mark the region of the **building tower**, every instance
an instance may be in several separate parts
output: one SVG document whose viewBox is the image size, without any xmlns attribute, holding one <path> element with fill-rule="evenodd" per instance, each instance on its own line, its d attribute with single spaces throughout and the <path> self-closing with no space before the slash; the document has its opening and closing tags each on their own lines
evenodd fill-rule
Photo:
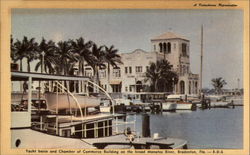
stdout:
<svg viewBox="0 0 250 155">
<path fill-rule="evenodd" d="M 173 67 L 173 71 L 174 71 L 178 74 L 179 78 L 179 82 L 178 83 L 175 87 L 175 93 L 180 94 L 197 94 L 198 92 L 198 75 L 190 73 L 190 53 L 189 49 L 190 45 L 190 41 L 187 39 L 181 36 L 175 34 L 171 32 L 167 32 L 167 33 L 161 35 L 153 38 L 151 41 L 152 50 L 153 52 L 157 52 L 159 55 L 159 59 L 164 59 L 168 60 Z"/>
</svg>

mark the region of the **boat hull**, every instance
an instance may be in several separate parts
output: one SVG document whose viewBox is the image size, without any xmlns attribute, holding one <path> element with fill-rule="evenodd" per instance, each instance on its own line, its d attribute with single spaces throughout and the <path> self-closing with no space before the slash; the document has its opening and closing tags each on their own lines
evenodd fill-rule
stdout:
<svg viewBox="0 0 250 155">
<path fill-rule="evenodd" d="M 177 103 L 176 106 L 176 110 L 196 110 L 196 105 L 191 103 Z"/>
<path fill-rule="evenodd" d="M 151 137 L 135 137 L 134 141 L 130 142 L 124 134 L 115 135 L 107 137 L 95 138 L 86 138 L 82 139 L 76 138 L 68 138 L 57 136 L 47 134 L 30 129 L 19 129 L 17 130 L 11 130 L 11 149 L 18 148 L 31 148 L 36 149 L 40 148 L 42 149 L 59 148 L 82 149 L 89 149 L 98 148 L 99 144 L 109 144 L 104 148 L 106 149 L 110 148 L 115 149 L 127 148 L 128 149 L 135 149 L 135 146 L 139 145 L 143 147 L 147 147 L 150 149 L 166 149 L 160 147 L 166 145 L 171 146 L 167 149 L 187 149 L 187 141 L 185 140 L 173 138 L 161 138 L 155 139 Z"/>
<path fill-rule="evenodd" d="M 167 103 L 162 103 L 162 110 L 165 111 L 175 111 L 177 106 L 177 104 L 175 103 L 165 102 Z"/>
<path fill-rule="evenodd" d="M 55 93 L 45 93 L 45 95 L 44 96 L 48 104 L 48 109 L 52 110 L 56 110 L 58 107 L 59 111 L 61 109 L 67 109 L 71 108 L 73 109 L 77 109 L 79 108 L 77 104 L 73 98 L 72 96 L 65 94 L 58 94 L 58 95 Z M 78 102 L 81 108 L 92 107 L 96 107 L 100 105 L 100 99 L 99 99 L 95 97 L 84 96 L 78 95 L 74 95 Z M 58 106 L 57 104 L 58 102 Z"/>
</svg>

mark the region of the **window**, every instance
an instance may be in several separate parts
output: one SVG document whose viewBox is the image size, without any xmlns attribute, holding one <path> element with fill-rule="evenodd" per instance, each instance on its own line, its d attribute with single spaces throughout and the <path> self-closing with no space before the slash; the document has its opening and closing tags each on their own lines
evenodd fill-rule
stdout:
<svg viewBox="0 0 250 155">
<path fill-rule="evenodd" d="M 121 86 L 119 85 L 112 85 L 112 88 L 113 92 L 121 92 Z"/>
<path fill-rule="evenodd" d="M 199 83 L 195 82 L 195 94 L 199 93 L 198 92 L 198 84 Z"/>
<path fill-rule="evenodd" d="M 114 69 L 113 72 L 113 77 L 120 77 L 121 76 L 120 71 L 120 69 Z"/>
<path fill-rule="evenodd" d="M 100 70 L 99 73 L 99 77 L 101 78 L 105 78 L 106 76 L 106 70 Z"/>
<path fill-rule="evenodd" d="M 93 74 L 91 73 L 93 73 L 91 69 L 85 69 L 85 74 L 84 72 L 85 76 L 91 77 Z"/>
<path fill-rule="evenodd" d="M 162 43 L 159 44 L 160 52 L 164 51 L 163 50 L 163 46 Z"/>
<path fill-rule="evenodd" d="M 130 75 L 132 72 L 132 67 L 130 65 L 129 70 Z"/>
<path fill-rule="evenodd" d="M 138 73 L 142 72 L 142 66 L 136 66 L 136 73 Z"/>
<path fill-rule="evenodd" d="M 166 43 L 163 43 L 163 52 L 166 53 L 167 51 L 167 47 Z"/>
<path fill-rule="evenodd" d="M 129 73 L 128 72 L 128 67 L 125 67 L 125 74 Z"/>
<path fill-rule="evenodd" d="M 191 94 L 191 81 L 189 81 L 189 94 Z"/>
<path fill-rule="evenodd" d="M 182 43 L 182 54 L 183 56 L 187 56 L 187 45 L 184 43 Z"/>
<path fill-rule="evenodd" d="M 156 51 L 156 45 L 154 45 L 154 51 Z"/>
<path fill-rule="evenodd" d="M 169 41 L 167 44 L 167 52 L 170 53 L 171 53 L 171 43 Z"/>
<path fill-rule="evenodd" d="M 146 72 L 149 68 L 149 66 L 146 66 Z"/>
<path fill-rule="evenodd" d="M 129 89 L 129 91 L 132 92 L 132 86 L 130 84 Z"/>
<path fill-rule="evenodd" d="M 128 87 L 126 86 L 125 88 L 125 92 L 127 92 L 128 91 Z"/>
</svg>

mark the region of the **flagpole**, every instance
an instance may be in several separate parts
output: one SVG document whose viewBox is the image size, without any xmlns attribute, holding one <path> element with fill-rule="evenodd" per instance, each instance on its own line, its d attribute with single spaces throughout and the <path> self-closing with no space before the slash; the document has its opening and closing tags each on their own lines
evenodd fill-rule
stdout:
<svg viewBox="0 0 250 155">
<path fill-rule="evenodd" d="M 200 90 L 199 93 L 200 91 L 200 95 L 201 97 L 202 89 L 202 77 L 203 63 L 203 25 L 201 25 L 201 61 L 200 66 L 201 64 L 200 69 Z"/>
</svg>

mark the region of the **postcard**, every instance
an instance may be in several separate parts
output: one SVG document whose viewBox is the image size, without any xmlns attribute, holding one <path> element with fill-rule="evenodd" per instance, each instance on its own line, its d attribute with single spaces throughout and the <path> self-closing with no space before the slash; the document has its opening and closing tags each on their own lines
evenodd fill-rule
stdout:
<svg viewBox="0 0 250 155">
<path fill-rule="evenodd" d="M 1 71 L 1 154 L 7 155 L 18 154 L 156 154 L 236 154 L 249 155 L 249 1 L 244 0 L 226 1 L 201 1 L 179 0 L 167 1 L 133 0 L 120 1 L 50 0 L 39 1 L 31 0 L 13 0 L 9 1 L 1 0 Z"/>
</svg>

